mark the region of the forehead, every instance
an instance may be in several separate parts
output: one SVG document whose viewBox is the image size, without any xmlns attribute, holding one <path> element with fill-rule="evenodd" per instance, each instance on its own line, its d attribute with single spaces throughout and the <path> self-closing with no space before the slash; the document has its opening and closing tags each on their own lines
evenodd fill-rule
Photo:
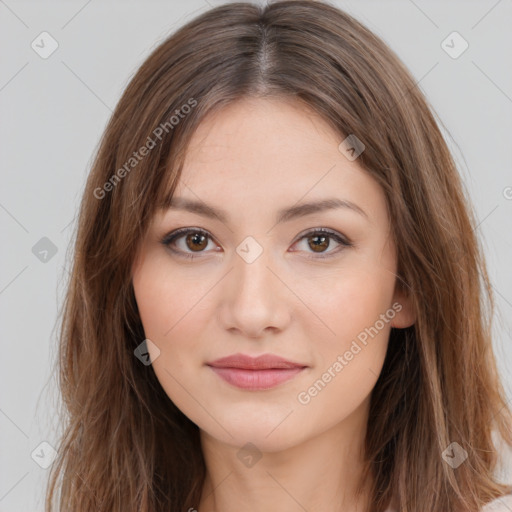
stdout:
<svg viewBox="0 0 512 512">
<path fill-rule="evenodd" d="M 350 161 L 338 148 L 344 137 L 336 132 L 323 118 L 302 103 L 291 100 L 248 98 L 230 104 L 207 116 L 201 123 L 193 135 L 188 146 L 182 172 L 174 196 L 206 201 L 226 208 L 237 201 L 247 208 L 256 207 L 274 210 L 301 201 L 321 200 L 326 197 L 337 197 L 356 203 L 371 214 L 382 216 L 382 210 L 385 206 L 383 194 L 375 180 L 355 161 Z"/>
<path fill-rule="evenodd" d="M 192 137 L 188 148 L 186 161 L 201 164 L 222 166 L 231 162 L 244 162 L 244 167 L 250 168 L 253 172 L 260 169 L 262 174 L 266 169 L 281 166 L 284 173 L 292 164 L 297 168 L 304 166 L 299 164 L 305 157 L 308 163 L 313 165 L 320 155 L 328 156 L 338 156 L 336 150 L 340 137 L 320 116 L 303 104 L 292 100 L 276 99 L 246 98 L 235 102 L 207 116 L 201 123 Z M 184 165 L 188 171 L 192 171 L 191 166 Z"/>
</svg>

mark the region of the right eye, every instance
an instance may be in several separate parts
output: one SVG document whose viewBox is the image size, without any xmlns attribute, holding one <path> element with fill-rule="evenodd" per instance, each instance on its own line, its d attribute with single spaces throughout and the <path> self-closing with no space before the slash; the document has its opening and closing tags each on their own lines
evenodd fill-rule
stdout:
<svg viewBox="0 0 512 512">
<path fill-rule="evenodd" d="M 199 228 L 181 228 L 166 235 L 161 241 L 161 243 L 169 248 L 174 253 L 181 257 L 192 259 L 198 257 L 193 253 L 200 254 L 206 252 L 204 249 L 208 247 L 208 242 L 213 240 L 209 233 Z M 179 242 L 182 242 L 180 247 Z"/>
</svg>

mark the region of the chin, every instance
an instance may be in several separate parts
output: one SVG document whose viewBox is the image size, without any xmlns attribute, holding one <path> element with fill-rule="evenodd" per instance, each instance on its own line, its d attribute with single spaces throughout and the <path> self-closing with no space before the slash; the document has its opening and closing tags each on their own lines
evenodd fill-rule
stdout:
<svg viewBox="0 0 512 512">
<path fill-rule="evenodd" d="M 307 433 L 297 425 L 297 426 L 290 422 L 287 426 L 283 425 L 292 418 L 285 419 L 262 421 L 261 417 L 257 420 L 242 421 L 239 417 L 237 422 L 231 423 L 226 419 L 222 424 L 223 428 L 216 424 L 208 424 L 206 429 L 200 425 L 199 428 L 207 433 L 207 435 L 216 439 L 221 442 L 238 449 L 242 448 L 250 443 L 256 447 L 258 451 L 269 453 L 283 451 L 303 442 L 307 437 Z"/>
</svg>

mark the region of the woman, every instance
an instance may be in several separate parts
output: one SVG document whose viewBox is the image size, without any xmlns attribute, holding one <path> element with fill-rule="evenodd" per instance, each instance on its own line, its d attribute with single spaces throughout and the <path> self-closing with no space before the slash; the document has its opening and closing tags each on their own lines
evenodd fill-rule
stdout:
<svg viewBox="0 0 512 512">
<path fill-rule="evenodd" d="M 51 511 L 56 488 L 61 488 L 57 510 L 159 511 L 326 510 L 352 512 L 509 510 L 511 486 L 497 480 L 496 434 L 506 445 L 512 445 L 512 419 L 498 375 L 491 343 L 492 295 L 481 249 L 473 231 L 474 215 L 453 161 L 427 103 L 405 66 L 381 40 L 346 13 L 321 2 L 299 0 L 273 3 L 264 7 L 243 3 L 220 6 L 187 23 L 151 53 L 127 87 L 106 130 L 82 200 L 72 275 L 63 316 L 59 364 L 66 428 L 47 494 L 47 510 Z"/>
</svg>

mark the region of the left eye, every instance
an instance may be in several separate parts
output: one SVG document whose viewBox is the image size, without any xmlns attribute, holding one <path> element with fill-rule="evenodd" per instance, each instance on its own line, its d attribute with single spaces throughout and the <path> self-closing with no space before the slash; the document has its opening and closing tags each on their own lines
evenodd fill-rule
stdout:
<svg viewBox="0 0 512 512">
<path fill-rule="evenodd" d="M 209 233 L 199 228 L 184 228 L 166 235 L 161 243 L 180 256 L 192 259 L 197 257 L 194 253 L 198 254 L 205 253 L 209 242 L 214 240 Z M 349 240 L 336 232 L 323 228 L 319 228 L 303 234 L 294 244 L 305 240 L 310 249 L 321 258 L 330 256 L 334 253 L 338 253 L 343 247 L 349 247 L 353 245 Z M 342 247 L 327 252 L 327 249 L 331 247 L 331 240 L 333 240 Z M 178 242 L 183 239 L 186 246 L 180 248 Z"/>
<path fill-rule="evenodd" d="M 334 253 L 338 253 L 343 247 L 349 247 L 352 245 L 350 241 L 336 232 L 325 229 L 315 229 L 317 230 L 310 231 L 299 238 L 298 242 L 305 240 L 309 248 L 315 253 L 321 255 L 318 257 L 328 257 Z M 331 240 L 336 240 L 334 241 L 342 247 L 327 252 L 327 250 L 331 245 Z"/>
</svg>

